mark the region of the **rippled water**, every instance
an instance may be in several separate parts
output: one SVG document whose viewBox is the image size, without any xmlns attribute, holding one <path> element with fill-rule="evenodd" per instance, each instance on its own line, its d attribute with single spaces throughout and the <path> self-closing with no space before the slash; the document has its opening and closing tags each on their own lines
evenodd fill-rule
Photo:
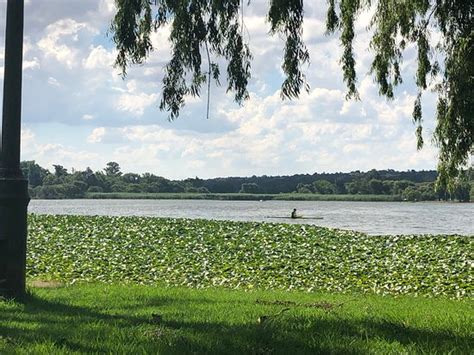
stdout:
<svg viewBox="0 0 474 355">
<path fill-rule="evenodd" d="M 421 203 L 395 202 L 354 202 L 332 201 L 229 201 L 198 200 L 31 200 L 28 212 L 43 214 L 106 215 L 115 216 L 147 216 L 214 219 L 244 221 L 257 221 L 287 223 L 312 224 L 322 226 L 355 230 L 372 234 L 453 234 L 474 235 L 474 204 L 425 202 Z M 296 208 L 299 214 L 309 217 L 321 217 L 324 219 L 299 219 L 273 218 L 289 216 L 293 208 Z"/>
</svg>

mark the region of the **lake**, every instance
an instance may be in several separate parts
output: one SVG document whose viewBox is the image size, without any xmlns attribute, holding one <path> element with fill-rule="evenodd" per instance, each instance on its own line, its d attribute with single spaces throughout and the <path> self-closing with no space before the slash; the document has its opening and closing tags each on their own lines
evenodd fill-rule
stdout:
<svg viewBox="0 0 474 355">
<path fill-rule="evenodd" d="M 427 202 L 414 203 L 406 202 L 361 202 L 327 201 L 229 201 L 203 200 L 31 200 L 29 207 L 29 213 L 48 214 L 96 215 L 121 216 L 145 216 L 183 218 L 199 218 L 224 220 L 311 224 L 327 227 L 355 230 L 374 235 L 399 234 L 451 234 L 474 235 L 474 203 L 449 203 Z M 322 219 L 287 219 L 282 217 L 289 217 L 294 207 L 301 216 L 324 218 Z"/>
</svg>

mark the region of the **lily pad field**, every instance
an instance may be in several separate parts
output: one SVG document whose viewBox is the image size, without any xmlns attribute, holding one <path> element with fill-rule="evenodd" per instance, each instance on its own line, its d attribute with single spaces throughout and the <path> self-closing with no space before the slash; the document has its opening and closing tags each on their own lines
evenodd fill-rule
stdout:
<svg viewBox="0 0 474 355">
<path fill-rule="evenodd" d="M 29 279 L 52 280 L 70 284 L 78 282 L 90 282 L 148 284 L 197 288 L 220 287 L 238 289 L 318 291 L 344 293 L 366 293 L 389 295 L 439 296 L 456 299 L 472 299 L 474 295 L 473 276 L 473 260 L 474 240 L 471 236 L 448 235 L 369 236 L 362 233 L 303 225 L 298 225 L 183 219 L 168 219 L 137 217 L 72 216 L 30 215 L 27 266 Z"/>
</svg>

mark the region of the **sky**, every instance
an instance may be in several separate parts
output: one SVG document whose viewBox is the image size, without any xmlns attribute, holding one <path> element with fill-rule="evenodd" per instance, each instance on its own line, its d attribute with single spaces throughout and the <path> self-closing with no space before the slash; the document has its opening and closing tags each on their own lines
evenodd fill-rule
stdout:
<svg viewBox="0 0 474 355">
<path fill-rule="evenodd" d="M 431 145 L 436 97 L 428 92 L 423 97 L 425 148 L 418 152 L 411 115 L 416 94 L 414 82 L 416 53 L 413 47 L 407 48 L 402 68 L 404 83 L 396 91 L 396 98 L 390 102 L 379 96 L 377 87 L 368 73 L 372 56 L 369 47 L 370 34 L 366 30 L 371 14 L 363 14 L 357 23 L 355 44 L 360 101 L 345 101 L 346 91 L 339 62 L 341 51 L 337 35 L 325 36 L 325 20 L 326 0 L 305 1 L 304 39 L 310 53 L 311 63 L 304 68 L 311 90 L 294 101 L 281 101 L 279 88 L 284 79 L 281 64 L 284 43 L 281 38 L 268 36 L 269 24 L 264 20 L 269 1 L 255 0 L 244 10 L 244 20 L 253 57 L 252 76 L 249 87 L 250 99 L 240 106 L 234 102 L 231 94 L 226 94 L 225 86 L 212 85 L 210 99 L 210 118 L 206 119 L 207 92 L 204 86 L 201 98 L 189 98 L 178 119 L 170 123 L 167 113 L 159 110 L 164 65 L 170 57 L 167 27 L 152 35 L 153 44 L 156 49 L 145 64 L 131 68 L 124 80 L 113 66 L 116 51 L 107 30 L 115 10 L 113 0 L 25 0 L 25 16 L 22 125 L 22 160 L 32 160 L 51 170 L 54 163 L 79 170 L 89 167 L 95 171 L 103 169 L 109 161 L 117 161 L 124 172 L 151 173 L 169 178 L 269 175 L 290 175 L 300 173 L 366 171 L 372 169 L 436 169 L 437 150 Z M 3 74 L 6 0 L 0 0 L 0 78 L 3 86 Z M 225 82 L 225 67 L 221 67 L 221 82 Z"/>
</svg>

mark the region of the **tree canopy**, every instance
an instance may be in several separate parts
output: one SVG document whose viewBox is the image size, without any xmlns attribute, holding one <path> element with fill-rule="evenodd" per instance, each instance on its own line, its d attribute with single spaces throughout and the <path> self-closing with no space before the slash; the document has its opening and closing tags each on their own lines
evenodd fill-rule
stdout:
<svg viewBox="0 0 474 355">
<path fill-rule="evenodd" d="M 402 200 L 417 201 L 442 200 L 474 201 L 474 169 L 469 169 L 457 182 L 452 193 L 443 189 L 435 190 L 434 182 L 437 176 L 436 171 L 416 171 L 372 170 L 365 172 L 355 171 L 348 173 L 329 173 L 299 174 L 288 176 L 257 176 L 202 179 L 197 177 L 180 180 L 172 180 L 149 173 L 139 174 L 130 172 L 122 173 L 118 162 L 109 162 L 102 171 L 94 171 L 88 167 L 82 171 L 72 168 L 70 173 L 60 165 L 53 165 L 53 172 L 43 168 L 34 161 L 23 161 L 20 165 L 24 175 L 28 178 L 30 187 L 29 194 L 32 198 L 50 199 L 73 198 L 101 198 L 105 197 L 126 198 L 204 198 L 227 199 L 268 199 L 281 198 L 285 194 L 291 193 L 286 198 L 305 200 L 312 198 L 304 194 L 332 195 L 327 200 L 398 201 Z M 216 194 L 211 196 L 201 196 L 210 193 Z M 242 197 L 238 193 L 248 195 Z"/>
<path fill-rule="evenodd" d="M 328 33 L 338 33 L 343 50 L 341 61 L 343 77 L 348 89 L 347 98 L 358 99 L 356 64 L 353 48 L 355 22 L 362 12 L 376 7 L 369 28 L 372 34 L 370 45 L 373 55 L 371 74 L 378 85 L 380 94 L 392 100 L 394 88 L 402 82 L 400 67 L 405 49 L 410 43 L 417 47 L 417 68 L 415 81 L 418 88 L 418 94 L 414 104 L 413 114 L 419 150 L 423 147 L 421 98 L 425 90 L 434 89 L 438 96 L 434 141 L 439 148 L 439 184 L 453 187 L 461 169 L 467 165 L 474 138 L 474 35 L 473 20 L 474 2 L 464 0 L 328 0 L 326 25 Z M 187 95 L 199 96 L 202 85 L 213 80 L 218 83 L 221 75 L 218 60 L 223 58 L 227 64 L 227 91 L 233 92 L 235 101 L 240 104 L 249 97 L 247 87 L 251 74 L 251 52 L 243 34 L 243 9 L 251 0 L 116 0 L 117 11 L 110 27 L 118 52 L 115 64 L 125 76 L 130 65 L 143 63 L 153 49 L 150 34 L 170 24 L 171 58 L 165 68 L 160 109 L 168 111 L 171 119 L 177 118 Z M 285 40 L 282 67 L 285 77 L 281 87 L 281 98 L 297 98 L 303 90 L 310 90 L 302 68 L 311 59 L 302 38 L 304 14 L 303 0 L 270 0 L 267 18 L 271 35 L 278 35 Z M 203 55 L 207 60 L 207 69 L 203 64 Z"/>
</svg>

